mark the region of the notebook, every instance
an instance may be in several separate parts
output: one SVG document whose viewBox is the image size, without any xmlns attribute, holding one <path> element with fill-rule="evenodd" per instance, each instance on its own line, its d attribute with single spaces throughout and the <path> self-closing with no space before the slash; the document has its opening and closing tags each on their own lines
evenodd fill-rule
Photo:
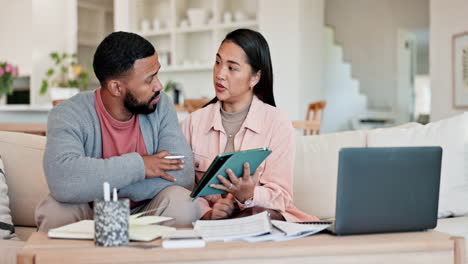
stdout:
<svg viewBox="0 0 468 264">
<path fill-rule="evenodd" d="M 155 224 L 163 222 L 173 219 L 169 217 L 155 216 L 141 216 L 141 212 L 140 214 L 130 216 L 129 221 L 129 239 L 135 241 L 151 241 L 162 236 L 167 233 L 175 230 L 175 228 L 161 225 L 157 225 Z M 58 228 L 50 229 L 48 233 L 48 238 L 77 239 L 94 239 L 94 220 L 83 220 L 78 222 L 63 226 Z"/>
<path fill-rule="evenodd" d="M 250 173 L 253 174 L 258 167 L 267 157 L 272 152 L 265 148 L 255 149 L 221 154 L 216 157 L 207 170 L 191 194 L 191 198 L 201 197 L 209 195 L 226 193 L 226 191 L 214 189 L 208 186 L 212 184 L 219 184 L 220 182 L 216 175 L 221 175 L 226 178 L 229 178 L 225 170 L 229 168 L 233 171 L 236 176 L 241 177 L 243 174 L 243 163 L 248 162 L 250 166 Z"/>
</svg>

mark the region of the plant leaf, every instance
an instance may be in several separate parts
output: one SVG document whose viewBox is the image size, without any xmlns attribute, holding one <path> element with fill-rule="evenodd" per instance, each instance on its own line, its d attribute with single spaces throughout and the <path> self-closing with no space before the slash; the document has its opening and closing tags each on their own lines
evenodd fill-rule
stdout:
<svg viewBox="0 0 468 264">
<path fill-rule="evenodd" d="M 46 72 L 46 76 L 49 77 L 53 75 L 55 71 L 53 70 L 55 69 L 51 68 Z"/>
<path fill-rule="evenodd" d="M 40 91 L 40 95 L 44 95 L 46 92 L 48 88 L 48 82 L 46 80 L 42 80 L 42 83 Z"/>
</svg>

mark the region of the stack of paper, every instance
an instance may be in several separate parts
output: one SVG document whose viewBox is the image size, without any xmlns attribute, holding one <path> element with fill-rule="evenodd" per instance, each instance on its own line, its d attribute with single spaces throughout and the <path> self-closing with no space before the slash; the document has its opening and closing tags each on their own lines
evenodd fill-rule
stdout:
<svg viewBox="0 0 468 264">
<path fill-rule="evenodd" d="M 173 219 L 169 217 L 157 216 L 141 216 L 145 213 L 140 213 L 129 216 L 129 239 L 135 241 L 150 241 L 162 236 L 168 232 L 173 232 L 175 228 L 155 224 L 163 222 Z M 94 239 L 94 220 L 84 220 L 57 228 L 49 230 L 48 235 L 49 238 L 87 239 Z"/>
<path fill-rule="evenodd" d="M 315 234 L 329 227 L 329 224 L 305 224 L 293 223 L 282 221 L 270 220 L 267 211 L 259 214 L 247 217 L 223 220 L 200 220 L 195 223 L 194 230 L 198 232 L 206 241 L 222 241 L 243 240 L 251 242 L 274 241 L 288 240 Z"/>
<path fill-rule="evenodd" d="M 200 234 L 206 241 L 228 241 L 241 239 L 248 237 L 256 236 L 271 233 L 271 226 L 269 217 L 266 211 L 265 212 L 251 216 L 241 218 L 221 220 L 200 220 L 195 222 L 194 230 Z"/>
</svg>

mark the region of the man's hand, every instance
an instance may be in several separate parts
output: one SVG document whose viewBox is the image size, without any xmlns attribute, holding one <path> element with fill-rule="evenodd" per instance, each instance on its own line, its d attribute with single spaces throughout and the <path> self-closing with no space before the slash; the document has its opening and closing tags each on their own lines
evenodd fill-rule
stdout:
<svg viewBox="0 0 468 264">
<path fill-rule="evenodd" d="M 229 217 L 232 215 L 234 208 L 234 203 L 232 199 L 233 198 L 223 198 L 216 201 L 211 212 L 211 220 L 224 219 Z"/>
<path fill-rule="evenodd" d="M 151 155 L 142 156 L 144 162 L 145 170 L 145 178 L 149 178 L 160 177 L 169 181 L 175 182 L 176 180 L 175 178 L 165 172 L 166 171 L 170 171 L 183 169 L 184 160 L 180 159 L 165 159 L 164 157 L 172 155 L 166 151 L 161 151 L 161 152 Z"/>
</svg>

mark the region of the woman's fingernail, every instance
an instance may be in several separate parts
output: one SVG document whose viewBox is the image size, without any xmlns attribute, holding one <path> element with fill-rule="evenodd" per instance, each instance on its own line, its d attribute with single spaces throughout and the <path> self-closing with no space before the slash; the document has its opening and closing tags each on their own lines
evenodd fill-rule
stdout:
<svg viewBox="0 0 468 264">
<path fill-rule="evenodd" d="M 181 169 L 185 167 L 182 165 L 179 166 Z"/>
</svg>

